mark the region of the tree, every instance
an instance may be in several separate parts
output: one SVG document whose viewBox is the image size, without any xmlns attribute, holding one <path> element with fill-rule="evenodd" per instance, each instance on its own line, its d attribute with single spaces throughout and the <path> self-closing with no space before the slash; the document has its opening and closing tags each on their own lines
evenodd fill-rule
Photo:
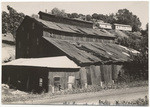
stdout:
<svg viewBox="0 0 150 107">
<path fill-rule="evenodd" d="M 118 10 L 118 12 L 116 14 L 117 22 L 116 20 L 117 23 L 131 25 L 133 27 L 133 31 L 139 31 L 140 29 L 141 23 L 138 17 L 137 16 L 132 14 L 133 13 L 126 9 L 122 9 Z"/>
<path fill-rule="evenodd" d="M 129 74 L 132 78 L 133 80 L 137 79 L 140 80 L 142 79 L 147 80 L 148 78 L 148 23 L 147 25 L 147 29 L 142 31 L 142 35 L 143 37 L 141 41 L 139 41 L 139 48 L 138 46 L 140 53 L 136 55 L 131 55 L 131 57 L 132 61 L 127 64 L 124 65 L 125 71 L 125 73 Z"/>
<path fill-rule="evenodd" d="M 7 12 L 3 11 L 2 12 L 2 33 L 7 33 L 8 31 L 8 26 L 9 18 L 9 14 Z"/>
<path fill-rule="evenodd" d="M 2 33 L 6 33 L 9 32 L 13 34 L 15 37 L 15 33 L 18 27 L 21 23 L 25 16 L 23 13 L 19 13 L 11 7 L 8 5 L 7 8 L 9 12 L 10 13 L 5 12 L 4 10 L 2 13 Z"/>
<path fill-rule="evenodd" d="M 61 10 L 57 8 L 53 8 L 51 11 L 51 14 L 58 16 L 64 17 L 68 17 L 67 14 L 66 12 L 65 14 L 65 10 Z"/>
<path fill-rule="evenodd" d="M 86 16 L 82 14 L 80 14 L 78 15 L 80 19 L 85 20 L 86 18 Z"/>
<path fill-rule="evenodd" d="M 95 13 L 93 14 L 92 15 L 93 20 L 94 19 L 98 19 L 98 15 L 99 14 Z"/>
<path fill-rule="evenodd" d="M 71 13 L 71 18 L 79 18 L 79 15 L 76 13 Z"/>
<path fill-rule="evenodd" d="M 69 13 L 67 13 L 67 17 L 70 18 L 71 18 L 71 14 Z"/>
<path fill-rule="evenodd" d="M 23 20 L 25 16 L 23 13 L 19 13 L 11 7 L 8 5 L 7 8 L 9 12 L 8 16 L 9 15 L 8 23 L 7 21 L 8 29 L 8 31 L 11 32 L 15 37 L 15 33 L 17 29 Z"/>
<path fill-rule="evenodd" d="M 99 14 L 97 18 L 99 19 L 97 20 L 103 20 L 105 23 L 106 17 L 106 16 L 102 14 Z"/>
<path fill-rule="evenodd" d="M 108 15 L 104 16 L 106 17 L 105 22 L 112 24 L 116 23 L 116 17 L 113 13 L 108 16 Z"/>
<path fill-rule="evenodd" d="M 141 52 L 144 54 L 148 54 L 148 24 L 147 22 L 146 29 L 147 30 L 142 31 L 142 35 L 143 37 L 141 41 Z"/>
<path fill-rule="evenodd" d="M 86 19 L 87 21 L 91 21 L 92 17 L 93 16 L 87 15 L 86 14 Z"/>
</svg>

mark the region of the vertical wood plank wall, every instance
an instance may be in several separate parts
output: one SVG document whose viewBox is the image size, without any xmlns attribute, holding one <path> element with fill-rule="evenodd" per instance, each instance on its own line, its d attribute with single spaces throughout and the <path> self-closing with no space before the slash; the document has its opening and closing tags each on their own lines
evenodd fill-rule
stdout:
<svg viewBox="0 0 150 107">
<path fill-rule="evenodd" d="M 86 68 L 84 67 L 82 67 L 79 72 L 80 72 L 81 76 L 81 81 L 82 87 L 86 87 L 85 86 L 87 83 L 87 79 Z"/>
<path fill-rule="evenodd" d="M 57 70 L 52 70 L 40 68 L 35 68 L 31 67 L 27 68 L 23 67 L 3 67 L 2 72 L 2 82 L 3 82 L 15 85 L 21 89 L 23 89 L 26 91 L 32 91 L 33 89 L 38 90 L 40 90 L 39 83 L 39 78 L 42 78 L 43 80 L 43 84 L 42 88 L 47 90 L 46 91 L 46 92 L 50 91 L 50 92 L 52 91 L 52 87 L 54 87 L 54 77 L 59 77 L 61 78 L 60 83 L 61 83 L 61 87 L 64 91 L 64 89 L 68 89 L 68 80 L 69 76 L 73 76 L 75 77 L 75 81 L 77 80 L 81 80 L 81 88 L 87 87 L 87 85 L 89 81 L 87 75 L 88 72 L 91 79 L 91 85 L 100 85 L 101 83 L 102 82 L 107 84 L 108 83 L 112 83 L 112 80 L 116 80 L 118 77 L 118 75 L 121 68 L 122 70 L 122 65 L 95 65 L 90 65 L 92 66 L 84 67 L 80 67 L 82 68 L 78 71 L 73 71 L 68 69 L 66 70 L 61 70 L 63 69 Z M 76 82 L 73 85 L 73 89 L 76 88 L 78 88 Z M 22 87 L 18 86 L 18 80 L 21 81 L 22 84 L 20 84 L 21 86 Z"/>
<path fill-rule="evenodd" d="M 100 85 L 101 82 L 108 84 L 106 83 L 112 83 L 112 81 L 117 79 L 118 78 L 118 74 L 122 66 L 120 65 L 102 65 L 98 66 L 92 65 L 88 67 L 86 67 L 86 70 L 84 67 L 80 68 L 82 69 L 81 72 L 82 76 L 81 77 L 83 78 L 82 81 L 84 80 L 84 82 L 85 84 L 87 80 L 87 83 L 87 84 L 90 85 Z M 90 76 L 90 78 L 85 75 L 89 72 L 91 72 L 87 75 Z M 90 79 L 91 77 L 91 82 L 91 83 L 88 83 L 89 82 L 90 82 L 90 80 L 87 79 Z"/>
<path fill-rule="evenodd" d="M 52 91 L 52 87 L 54 87 L 54 77 L 60 77 L 61 81 L 60 79 L 61 90 L 62 88 L 63 90 L 68 88 L 68 80 L 69 76 L 74 76 L 75 78 L 75 82 L 77 78 L 78 79 L 82 79 L 81 78 L 79 74 L 79 71 L 64 71 L 60 70 L 56 71 L 49 70 L 48 81 L 49 79 L 49 91 Z M 76 88 L 76 84 L 74 82 L 73 87 L 74 88 Z"/>
</svg>

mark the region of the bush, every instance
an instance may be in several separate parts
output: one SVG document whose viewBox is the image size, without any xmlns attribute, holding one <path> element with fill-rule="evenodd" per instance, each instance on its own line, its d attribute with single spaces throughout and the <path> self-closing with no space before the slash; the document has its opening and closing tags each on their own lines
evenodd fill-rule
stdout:
<svg viewBox="0 0 150 107">
<path fill-rule="evenodd" d="M 98 105 L 103 106 L 108 106 L 112 105 L 117 106 L 147 106 L 148 104 L 148 98 L 146 95 L 145 98 L 139 98 L 135 100 L 129 101 L 123 101 L 125 100 L 121 101 L 114 101 L 114 103 L 110 103 L 112 102 L 106 100 L 104 101 L 100 100 L 98 101 Z M 78 104 L 74 101 L 67 102 L 67 101 L 62 104 L 67 105 L 75 105 L 76 103 L 76 105 Z M 92 104 L 85 103 L 85 104 L 82 105 L 95 105 L 97 104 Z"/>
<path fill-rule="evenodd" d="M 144 99 L 140 98 L 136 100 L 130 101 L 116 101 L 116 105 L 119 106 L 130 106 L 128 105 L 133 106 L 144 106 L 148 105 L 148 99 L 146 95 Z"/>
</svg>

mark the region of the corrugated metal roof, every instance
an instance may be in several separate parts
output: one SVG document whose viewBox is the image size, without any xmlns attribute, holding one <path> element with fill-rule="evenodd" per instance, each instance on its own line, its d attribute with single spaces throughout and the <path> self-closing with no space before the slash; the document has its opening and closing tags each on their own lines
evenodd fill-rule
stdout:
<svg viewBox="0 0 150 107">
<path fill-rule="evenodd" d="M 71 69 L 81 68 L 77 65 L 71 60 L 65 56 L 60 56 L 58 57 L 53 57 L 37 58 L 29 58 L 27 59 L 23 58 L 17 59 L 7 63 L 4 63 L 3 66 L 9 65 L 18 66 L 28 66 L 41 67 L 56 68 L 73 68 Z"/>
<path fill-rule="evenodd" d="M 101 37 L 109 37 L 114 38 L 115 36 L 102 30 L 101 31 L 97 29 L 88 28 L 76 26 L 65 24 L 59 23 L 48 21 L 43 20 L 41 19 L 35 18 L 36 22 L 37 20 L 38 22 L 44 24 L 42 25 L 47 27 L 45 28 L 48 28 L 60 31 L 74 33 L 78 34 L 91 35 Z"/>
<path fill-rule="evenodd" d="M 56 39 L 52 38 L 46 37 L 43 36 L 44 40 L 45 39 L 54 45 L 65 53 L 71 58 L 79 64 L 84 64 L 97 63 L 101 62 L 99 63 L 115 62 L 125 62 L 129 60 L 130 59 L 128 55 L 133 52 L 131 51 L 130 51 L 116 44 L 105 43 L 89 42 L 80 42 L 65 40 Z"/>
</svg>

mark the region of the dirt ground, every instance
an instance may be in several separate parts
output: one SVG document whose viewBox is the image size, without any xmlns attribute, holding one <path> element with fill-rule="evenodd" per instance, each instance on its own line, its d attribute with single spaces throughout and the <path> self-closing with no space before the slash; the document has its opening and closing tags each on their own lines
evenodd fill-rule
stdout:
<svg viewBox="0 0 150 107">
<path fill-rule="evenodd" d="M 64 102 L 68 102 L 69 104 L 73 104 L 74 101 L 76 105 L 77 104 L 89 104 L 98 105 L 99 101 L 100 100 L 104 101 L 106 100 L 110 102 L 112 104 L 116 101 L 123 101 L 121 100 L 127 101 L 131 101 L 135 99 L 141 98 L 145 98 L 143 97 L 148 96 L 148 87 L 146 86 L 142 87 L 137 87 L 121 89 L 115 89 L 105 90 L 97 92 L 82 93 L 78 94 L 62 95 L 58 95 L 54 97 L 50 98 L 44 98 L 39 100 L 35 100 L 34 98 L 34 100 L 26 101 L 13 102 L 10 104 L 64 104 Z"/>
</svg>

